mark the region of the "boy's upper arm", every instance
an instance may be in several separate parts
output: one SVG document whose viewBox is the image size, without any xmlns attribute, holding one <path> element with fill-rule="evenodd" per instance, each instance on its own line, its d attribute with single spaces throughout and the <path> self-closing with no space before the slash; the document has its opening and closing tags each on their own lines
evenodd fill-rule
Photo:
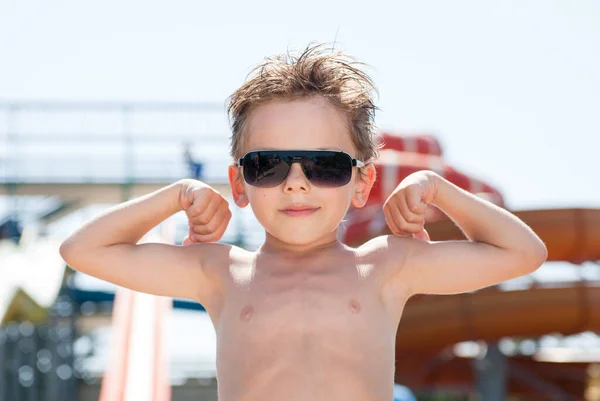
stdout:
<svg viewBox="0 0 600 401">
<path fill-rule="evenodd" d="M 90 251 L 80 252 L 76 256 L 69 255 L 69 251 L 61 250 L 61 254 L 67 263 L 75 269 L 90 275 L 117 285 L 137 291 L 156 295 L 191 299 L 202 303 L 209 296 L 213 284 L 206 272 L 206 265 L 209 255 L 211 260 L 220 253 L 226 252 L 226 245 L 220 244 L 196 244 L 185 246 L 181 246 L 159 243 L 145 243 L 136 245 L 130 244 L 118 244 Z"/>
<path fill-rule="evenodd" d="M 390 275 L 389 280 L 394 280 L 396 284 L 405 288 L 412 294 L 457 294 L 484 288 L 531 272 L 538 268 L 543 262 L 536 265 L 536 261 L 516 251 L 510 251 L 490 244 L 465 240 L 434 242 L 428 242 L 407 237 L 388 236 L 386 250 L 394 265 L 394 274 Z"/>
</svg>

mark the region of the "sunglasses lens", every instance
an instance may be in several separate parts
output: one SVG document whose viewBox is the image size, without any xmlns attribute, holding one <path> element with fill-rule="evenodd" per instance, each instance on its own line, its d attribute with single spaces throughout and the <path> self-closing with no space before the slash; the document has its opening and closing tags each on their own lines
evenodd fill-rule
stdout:
<svg viewBox="0 0 600 401">
<path fill-rule="evenodd" d="M 346 185 L 350 182 L 352 175 L 352 160 L 350 156 L 346 154 L 338 152 L 325 152 L 308 158 L 304 158 L 302 162 L 303 170 L 310 182 L 319 187 L 338 187 Z"/>
<path fill-rule="evenodd" d="M 281 158 L 278 155 L 258 152 L 251 152 L 244 157 L 243 166 L 244 164 L 243 172 L 245 181 L 250 185 L 258 187 L 273 187 L 277 186 L 283 182 L 289 172 L 290 166 Z"/>
<path fill-rule="evenodd" d="M 350 155 L 341 152 L 327 151 L 266 151 L 262 152 L 251 152 L 245 155 L 243 161 L 244 180 L 250 185 L 264 188 L 279 186 L 286 178 L 293 162 L 301 161 L 302 168 L 308 180 L 314 185 L 320 187 L 340 187 L 349 183 L 352 176 L 352 159 Z"/>
</svg>

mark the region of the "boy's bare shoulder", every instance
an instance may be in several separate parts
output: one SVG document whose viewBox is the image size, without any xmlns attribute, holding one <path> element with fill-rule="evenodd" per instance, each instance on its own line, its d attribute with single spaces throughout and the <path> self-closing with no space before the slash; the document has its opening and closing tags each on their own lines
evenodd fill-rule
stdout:
<svg viewBox="0 0 600 401">
<path fill-rule="evenodd" d="M 409 237 L 402 237 L 391 235 L 384 235 L 373 238 L 357 248 L 357 253 L 361 258 L 377 267 L 381 271 L 385 277 L 390 277 L 396 273 L 403 263 L 403 255 L 406 255 L 412 243 L 416 239 Z"/>
<path fill-rule="evenodd" d="M 204 269 L 208 271 L 215 269 L 227 268 L 230 264 L 233 261 L 245 258 L 247 255 L 252 253 L 232 244 L 218 243 L 194 243 L 196 244 L 186 245 L 195 250 L 200 258 L 200 261 Z"/>
<path fill-rule="evenodd" d="M 233 245 L 221 243 L 196 243 L 185 246 L 188 257 L 196 260 L 197 264 L 201 271 L 203 286 L 201 286 L 201 292 L 199 298 L 195 300 L 201 303 L 212 312 L 218 310 L 214 307 L 221 301 L 228 283 L 230 275 L 230 267 L 239 264 L 244 264 L 252 257 L 253 253 Z"/>
<path fill-rule="evenodd" d="M 221 243 L 204 243 L 188 245 L 196 248 L 201 261 L 202 268 L 208 279 L 221 279 L 228 275 L 230 266 L 238 265 L 246 262 L 253 258 L 254 253 L 234 245 Z"/>
<path fill-rule="evenodd" d="M 358 253 L 367 257 L 377 258 L 378 257 L 387 257 L 392 250 L 396 255 L 406 251 L 414 239 L 410 237 L 401 237 L 393 235 L 383 235 L 375 237 L 364 243 L 364 244 L 357 248 Z"/>
</svg>

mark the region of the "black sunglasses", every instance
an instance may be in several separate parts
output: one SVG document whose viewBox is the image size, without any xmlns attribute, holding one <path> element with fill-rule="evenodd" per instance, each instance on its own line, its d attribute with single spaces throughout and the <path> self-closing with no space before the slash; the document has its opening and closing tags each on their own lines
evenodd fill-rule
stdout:
<svg viewBox="0 0 600 401">
<path fill-rule="evenodd" d="M 300 163 L 306 177 L 314 186 L 328 188 L 344 186 L 350 182 L 352 175 L 353 166 L 364 167 L 364 163 L 341 151 L 317 150 L 261 150 L 249 152 L 238 160 L 238 166 L 243 167 L 243 175 L 246 182 L 250 185 L 263 188 L 278 186 L 285 180 L 290 170 L 292 163 Z"/>
</svg>

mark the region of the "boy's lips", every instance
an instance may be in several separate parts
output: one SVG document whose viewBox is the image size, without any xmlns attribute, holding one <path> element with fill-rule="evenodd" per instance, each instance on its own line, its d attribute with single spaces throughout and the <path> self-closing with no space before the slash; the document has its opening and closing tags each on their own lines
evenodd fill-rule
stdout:
<svg viewBox="0 0 600 401">
<path fill-rule="evenodd" d="M 317 207 L 308 205 L 291 205 L 279 210 L 289 216 L 297 217 L 306 216 L 314 213 L 321 208 Z"/>
</svg>

